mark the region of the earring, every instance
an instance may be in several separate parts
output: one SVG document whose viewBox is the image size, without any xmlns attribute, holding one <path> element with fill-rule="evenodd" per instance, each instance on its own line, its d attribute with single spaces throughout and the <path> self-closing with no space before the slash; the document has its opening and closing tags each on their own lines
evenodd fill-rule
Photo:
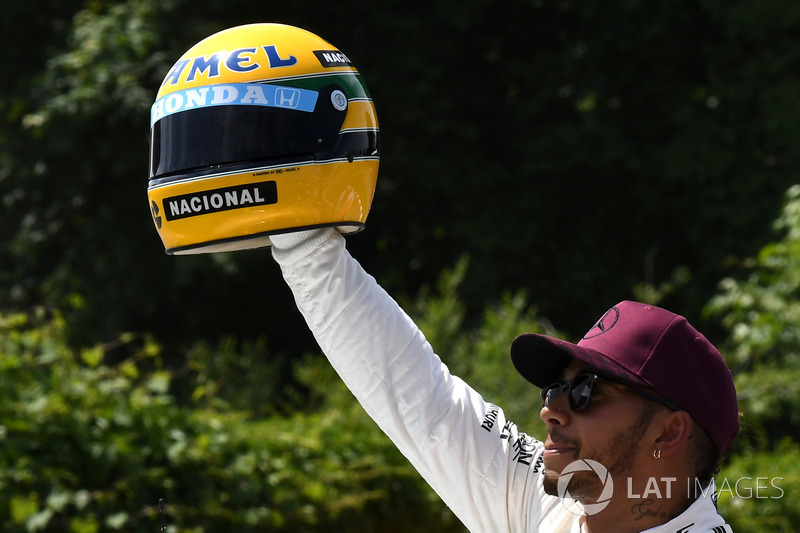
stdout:
<svg viewBox="0 0 800 533">
<path fill-rule="evenodd" d="M 653 450 L 653 458 L 657 460 L 661 458 L 661 453 L 662 453 L 660 449 L 655 449 L 657 450 Z"/>
</svg>

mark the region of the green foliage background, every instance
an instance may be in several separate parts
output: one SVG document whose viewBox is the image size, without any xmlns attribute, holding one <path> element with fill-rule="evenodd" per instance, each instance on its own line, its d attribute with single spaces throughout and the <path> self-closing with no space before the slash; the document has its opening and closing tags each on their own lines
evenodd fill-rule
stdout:
<svg viewBox="0 0 800 533">
<path fill-rule="evenodd" d="M 541 434 L 535 393 L 515 375 L 506 358 L 509 342 L 517 333 L 536 330 L 575 340 L 609 305 L 629 297 L 664 305 L 687 316 L 721 347 L 735 375 L 745 427 L 719 479 L 753 478 L 751 496 L 762 477 L 774 482 L 763 498 L 743 497 L 748 491 L 721 490 L 720 505 L 736 531 L 793 531 L 800 514 L 800 480 L 795 473 L 800 443 L 800 309 L 796 303 L 800 273 L 800 190 L 797 186 L 800 134 L 800 6 L 789 0 L 672 0 L 605 2 L 467 0 L 456 3 L 269 2 L 188 0 L 42 0 L 4 4 L 0 22 L 4 72 L 0 79 L 0 363 L 0 518 L 3 531 L 138 531 L 159 529 L 158 501 L 165 499 L 170 531 L 460 531 L 460 526 L 363 413 L 321 358 L 265 250 L 195 257 L 167 258 L 152 227 L 146 200 L 149 107 L 168 66 L 193 43 L 224 27 L 256 21 L 286 22 L 316 31 L 348 54 L 369 83 L 381 121 L 383 146 L 378 189 L 366 232 L 349 238 L 351 251 L 414 316 L 447 364 L 534 435 Z"/>
</svg>

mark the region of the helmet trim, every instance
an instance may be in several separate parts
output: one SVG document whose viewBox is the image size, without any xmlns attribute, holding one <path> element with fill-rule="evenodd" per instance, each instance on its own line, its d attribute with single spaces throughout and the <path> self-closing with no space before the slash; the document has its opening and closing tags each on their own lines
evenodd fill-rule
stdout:
<svg viewBox="0 0 800 533">
<path fill-rule="evenodd" d="M 213 252 L 222 252 L 269 247 L 271 243 L 269 237 L 273 235 L 298 232 L 331 227 L 335 227 L 341 234 L 353 234 L 362 231 L 365 227 L 364 222 L 354 221 L 345 221 L 341 222 L 316 224 L 299 227 L 288 228 L 283 230 L 275 230 L 243 236 L 232 237 L 197 243 L 190 245 L 165 249 L 166 255 L 189 255 Z M 264 243 L 259 245 L 249 241 L 260 241 Z M 235 245 L 247 243 L 243 247 Z"/>
</svg>

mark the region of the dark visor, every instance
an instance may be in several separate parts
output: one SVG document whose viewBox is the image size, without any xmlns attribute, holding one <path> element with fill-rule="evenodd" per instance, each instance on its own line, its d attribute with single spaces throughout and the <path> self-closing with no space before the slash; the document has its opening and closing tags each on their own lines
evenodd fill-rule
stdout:
<svg viewBox="0 0 800 533">
<path fill-rule="evenodd" d="M 337 87 L 329 86 L 321 91 L 313 112 L 271 107 L 238 105 L 205 107 L 183 111 L 162 117 L 151 128 L 151 150 L 150 175 L 151 179 L 210 167 L 275 159 L 288 159 L 299 156 L 312 156 L 317 159 L 324 159 L 335 147 L 347 110 L 338 110 L 331 105 L 330 94 Z"/>
</svg>

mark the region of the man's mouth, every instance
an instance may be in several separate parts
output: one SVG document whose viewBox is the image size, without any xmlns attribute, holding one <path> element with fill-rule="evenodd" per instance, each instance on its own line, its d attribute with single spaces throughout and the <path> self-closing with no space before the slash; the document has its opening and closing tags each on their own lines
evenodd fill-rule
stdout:
<svg viewBox="0 0 800 533">
<path fill-rule="evenodd" d="M 543 456 L 546 457 L 555 457 L 576 454 L 579 450 L 578 444 L 571 439 L 569 439 L 551 432 L 545 439 L 545 450 Z"/>
<path fill-rule="evenodd" d="M 550 457 L 571 454 L 575 453 L 575 448 L 571 446 L 551 443 L 545 445 L 544 457 Z"/>
</svg>

